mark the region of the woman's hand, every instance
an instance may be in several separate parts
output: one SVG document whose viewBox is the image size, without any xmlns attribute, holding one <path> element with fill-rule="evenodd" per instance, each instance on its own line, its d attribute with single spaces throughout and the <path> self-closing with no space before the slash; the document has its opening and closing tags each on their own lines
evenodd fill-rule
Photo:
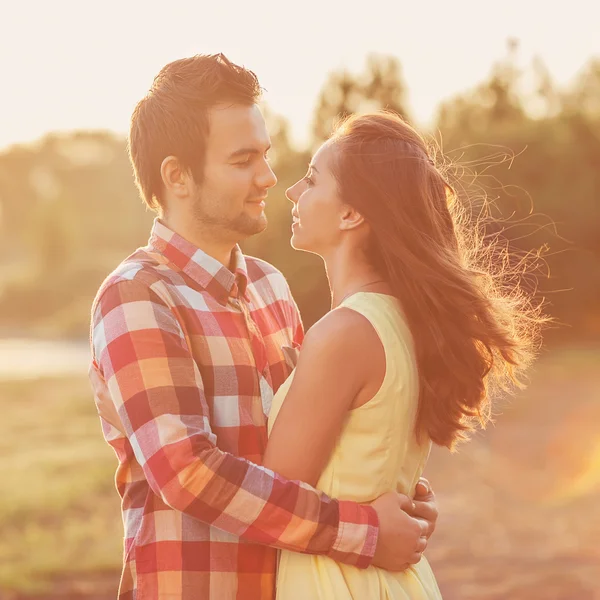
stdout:
<svg viewBox="0 0 600 600">
<path fill-rule="evenodd" d="M 425 521 L 410 515 L 412 508 L 412 502 L 407 496 L 394 492 L 388 492 L 375 500 L 371 505 L 377 512 L 379 523 L 379 534 L 375 553 L 372 564 L 389 571 L 402 571 L 419 562 L 427 545 L 426 530 L 428 525 Z"/>
<path fill-rule="evenodd" d="M 435 495 L 428 480 L 422 477 L 417 484 L 411 513 L 413 517 L 426 521 L 428 525 L 426 535 L 427 539 L 432 535 L 435 529 L 439 515 Z"/>
</svg>

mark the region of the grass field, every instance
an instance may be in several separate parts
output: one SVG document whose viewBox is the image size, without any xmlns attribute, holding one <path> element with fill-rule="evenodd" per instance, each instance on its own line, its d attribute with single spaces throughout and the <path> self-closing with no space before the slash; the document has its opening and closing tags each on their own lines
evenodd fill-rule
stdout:
<svg viewBox="0 0 600 600">
<path fill-rule="evenodd" d="M 578 347 L 547 352 L 538 363 L 528 390 L 501 410 L 496 424 L 454 455 L 435 449 L 426 471 L 437 492 L 442 516 L 428 554 L 446 600 L 600 600 L 600 520 L 597 515 L 600 493 L 600 347 Z M 118 499 L 113 482 L 116 458 L 103 440 L 86 377 L 0 382 L 0 464 L 0 599 L 28 597 L 106 599 L 115 597 L 121 554 L 122 533 Z"/>
<path fill-rule="evenodd" d="M 86 377 L 76 378 L 5 382 L 0 383 L 0 403 L 3 417 L 0 423 L 0 453 L 2 468 L 0 483 L 0 588 L 9 598 L 8 591 L 33 592 L 50 591 L 60 581 L 60 587 L 88 579 L 87 573 L 111 572 L 114 590 L 114 577 L 120 563 L 122 530 L 120 521 L 119 502 L 113 484 L 115 461 L 114 453 L 104 442 Z"/>
<path fill-rule="evenodd" d="M 535 370 L 528 390 L 503 408 L 495 424 L 454 455 L 435 449 L 426 472 L 437 491 L 441 513 L 439 527 L 428 554 L 446 600 L 600 600 L 600 520 L 598 516 L 600 491 L 600 349 L 588 347 L 558 350 L 542 357 Z"/>
</svg>

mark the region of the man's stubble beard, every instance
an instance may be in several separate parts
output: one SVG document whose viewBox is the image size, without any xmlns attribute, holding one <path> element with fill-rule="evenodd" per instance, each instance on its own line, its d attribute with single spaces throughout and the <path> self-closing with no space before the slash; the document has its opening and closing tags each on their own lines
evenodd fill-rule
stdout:
<svg viewBox="0 0 600 600">
<path fill-rule="evenodd" d="M 197 197 L 193 206 L 193 217 L 196 223 L 203 229 L 209 231 L 214 237 L 233 238 L 239 238 L 244 239 L 260 233 L 266 229 L 267 225 L 267 218 L 263 211 L 258 218 L 253 218 L 243 212 L 233 219 L 212 215 L 204 209 L 204 204 L 200 197 Z"/>
</svg>

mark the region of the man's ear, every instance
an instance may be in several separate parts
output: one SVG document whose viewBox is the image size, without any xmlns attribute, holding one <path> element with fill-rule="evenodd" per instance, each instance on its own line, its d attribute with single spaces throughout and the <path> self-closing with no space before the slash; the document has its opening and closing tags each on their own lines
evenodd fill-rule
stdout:
<svg viewBox="0 0 600 600">
<path fill-rule="evenodd" d="M 364 216 L 355 209 L 348 205 L 344 205 L 340 223 L 340 229 L 345 230 L 349 230 L 354 229 L 361 226 L 365 221 Z"/>
<path fill-rule="evenodd" d="M 163 160 L 160 168 L 161 178 L 164 186 L 169 193 L 177 197 L 183 198 L 189 196 L 190 192 L 190 185 L 192 182 L 192 177 L 190 171 L 182 168 L 178 159 L 173 156 L 168 156 Z"/>
</svg>

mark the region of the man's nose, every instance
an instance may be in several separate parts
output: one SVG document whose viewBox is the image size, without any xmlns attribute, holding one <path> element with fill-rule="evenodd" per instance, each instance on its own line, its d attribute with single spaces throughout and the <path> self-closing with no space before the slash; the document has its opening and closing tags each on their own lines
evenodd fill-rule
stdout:
<svg viewBox="0 0 600 600">
<path fill-rule="evenodd" d="M 260 188 L 267 189 L 274 187 L 277 183 L 277 178 L 270 165 L 265 160 L 265 168 L 261 173 L 258 180 L 259 186 Z"/>
</svg>

